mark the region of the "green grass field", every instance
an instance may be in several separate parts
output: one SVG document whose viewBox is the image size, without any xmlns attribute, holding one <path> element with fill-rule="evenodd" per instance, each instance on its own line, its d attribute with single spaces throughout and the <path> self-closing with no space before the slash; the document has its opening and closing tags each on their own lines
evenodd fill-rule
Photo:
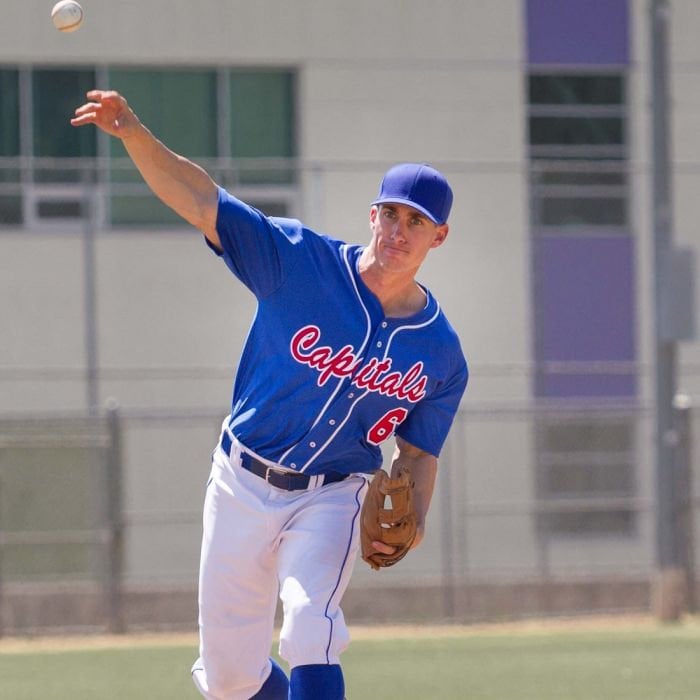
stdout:
<svg viewBox="0 0 700 700">
<path fill-rule="evenodd" d="M 700 622 L 669 626 L 608 620 L 599 624 L 532 625 L 480 628 L 419 628 L 415 633 L 401 628 L 358 632 L 343 659 L 349 700 L 628 700 L 698 700 L 700 696 Z M 88 639 L 82 648 L 70 648 L 71 640 L 17 644 L 11 640 L 0 642 L 0 698 L 16 700 L 183 700 L 200 698 L 189 681 L 189 668 L 195 656 L 194 639 L 148 638 L 113 642 Z"/>
</svg>

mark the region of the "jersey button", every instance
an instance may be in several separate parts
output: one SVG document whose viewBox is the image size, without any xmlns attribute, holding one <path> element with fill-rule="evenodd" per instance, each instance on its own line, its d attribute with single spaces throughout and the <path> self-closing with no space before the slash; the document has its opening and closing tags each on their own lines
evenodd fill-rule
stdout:
<svg viewBox="0 0 700 700">
<path fill-rule="evenodd" d="M 381 323 L 381 327 L 384 328 L 386 328 L 388 325 L 389 324 L 385 321 Z"/>
<path fill-rule="evenodd" d="M 296 469 L 296 463 L 291 463 L 290 466 L 291 468 Z"/>
<path fill-rule="evenodd" d="M 336 420 L 334 419 L 330 419 L 329 421 L 329 425 L 334 426 L 336 424 Z"/>
<path fill-rule="evenodd" d="M 353 394 L 352 392 L 348 394 L 348 398 L 350 399 L 354 398 L 354 392 Z"/>
<path fill-rule="evenodd" d="M 309 447 L 314 448 L 316 447 L 316 442 L 312 441 L 309 443 Z"/>
<path fill-rule="evenodd" d="M 376 347 L 381 348 L 382 346 L 382 341 L 378 341 L 376 345 Z"/>
</svg>

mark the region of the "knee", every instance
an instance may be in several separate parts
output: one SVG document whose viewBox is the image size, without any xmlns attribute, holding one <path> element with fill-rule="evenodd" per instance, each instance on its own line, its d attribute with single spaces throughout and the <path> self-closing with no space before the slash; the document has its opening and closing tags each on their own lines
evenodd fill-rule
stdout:
<svg viewBox="0 0 700 700">
<path fill-rule="evenodd" d="M 245 677 L 234 669 L 217 668 L 211 664 L 204 664 L 200 658 L 192 670 L 192 677 L 195 685 L 201 694 L 208 700 L 249 700 L 260 686 L 260 681 Z"/>
<path fill-rule="evenodd" d="M 341 611 L 337 608 L 332 614 L 306 603 L 285 606 L 283 626 L 280 632 L 279 652 L 281 656 L 289 663 L 290 667 L 313 664 L 339 664 L 339 655 L 348 645 L 349 637 Z"/>
<path fill-rule="evenodd" d="M 207 700 L 249 700 L 261 687 L 269 672 L 265 665 L 240 663 L 233 655 L 219 655 L 210 653 L 202 654 L 192 669 L 192 676 L 196 687 Z"/>
</svg>

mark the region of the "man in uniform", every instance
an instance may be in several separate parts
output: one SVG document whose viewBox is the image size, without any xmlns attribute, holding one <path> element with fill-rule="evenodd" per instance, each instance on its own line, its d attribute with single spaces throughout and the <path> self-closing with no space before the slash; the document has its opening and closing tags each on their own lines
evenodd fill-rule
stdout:
<svg viewBox="0 0 700 700">
<path fill-rule="evenodd" d="M 206 236 L 206 242 L 257 299 L 257 310 L 236 375 L 230 414 L 224 422 L 206 491 L 199 589 L 200 656 L 193 666 L 193 680 L 203 696 L 211 700 L 342 700 L 345 685 L 338 658 L 349 640 L 340 605 L 359 547 L 360 510 L 370 475 L 382 467 L 381 442 L 395 435 L 396 443 L 391 470 L 411 469 L 417 532 L 412 547 L 422 540 L 440 453 L 467 382 L 467 366 L 457 337 L 430 291 L 416 281 L 416 274 L 429 251 L 445 243 L 453 194 L 443 175 L 426 164 L 403 163 L 387 171 L 369 213 L 370 240 L 367 246 L 351 245 L 317 233 L 295 220 L 268 217 L 223 190 L 196 164 L 174 153 L 152 135 L 117 92 L 93 90 L 72 121 L 75 126 L 93 124 L 119 139 L 155 195 Z M 284 606 L 279 651 L 290 667 L 289 677 L 269 655 L 278 596 Z M 376 551 L 390 556 L 394 548 L 379 541 L 372 543 Z"/>
</svg>

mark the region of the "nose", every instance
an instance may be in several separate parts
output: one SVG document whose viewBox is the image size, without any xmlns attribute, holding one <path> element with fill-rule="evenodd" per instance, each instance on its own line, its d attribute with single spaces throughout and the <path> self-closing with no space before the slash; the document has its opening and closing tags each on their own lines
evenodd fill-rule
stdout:
<svg viewBox="0 0 700 700">
<path fill-rule="evenodd" d="M 391 228 L 391 239 L 396 240 L 405 241 L 404 229 L 404 225 L 400 220 L 396 220 Z"/>
</svg>

